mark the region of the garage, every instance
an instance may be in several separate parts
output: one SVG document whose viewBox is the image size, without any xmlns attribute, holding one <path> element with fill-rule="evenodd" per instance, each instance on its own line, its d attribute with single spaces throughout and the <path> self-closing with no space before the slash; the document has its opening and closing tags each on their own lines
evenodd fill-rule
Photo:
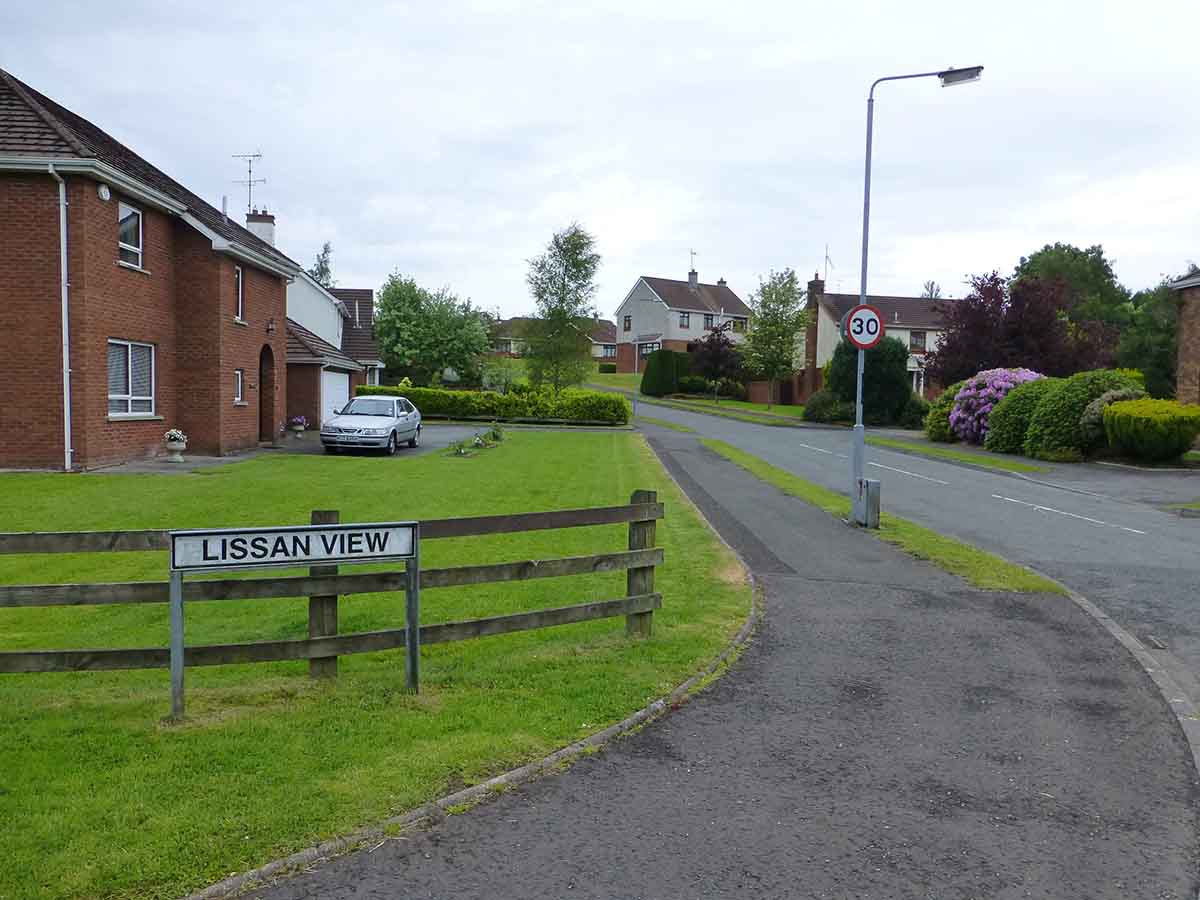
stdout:
<svg viewBox="0 0 1200 900">
<path fill-rule="evenodd" d="M 321 418 L 323 422 L 330 418 L 343 408 L 350 400 L 350 375 L 346 372 L 324 369 L 321 374 Z"/>
</svg>

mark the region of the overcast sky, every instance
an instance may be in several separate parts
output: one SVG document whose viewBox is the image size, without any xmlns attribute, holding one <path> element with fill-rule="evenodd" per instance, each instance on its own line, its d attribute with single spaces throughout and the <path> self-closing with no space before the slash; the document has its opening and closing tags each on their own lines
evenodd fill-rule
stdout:
<svg viewBox="0 0 1200 900">
<path fill-rule="evenodd" d="M 7 0 L 0 8 L 0 66 L 100 126 L 217 206 L 228 193 L 231 210 L 245 210 L 244 173 L 232 154 L 261 149 L 259 200 L 276 213 L 279 248 L 307 266 L 325 239 L 333 242 L 335 276 L 342 287 L 376 287 L 395 269 L 509 315 L 531 310 L 524 274 L 553 231 L 577 220 L 594 234 L 602 257 L 597 307 L 610 316 L 640 274 L 685 278 L 692 247 L 703 282 L 723 276 L 745 298 L 768 270 L 792 267 L 806 280 L 831 257 L 830 290 L 858 291 L 866 93 L 876 76 L 976 64 L 987 67 L 978 84 L 943 90 L 935 79 L 882 85 L 877 95 L 869 290 L 914 295 L 928 278 L 960 297 L 966 274 L 1013 268 L 1019 257 L 1051 241 L 1104 245 L 1122 282 L 1137 290 L 1200 259 L 1200 6 L 1199 2 L 849 2 L 508 2 L 330 3 L 94 2 Z"/>
</svg>

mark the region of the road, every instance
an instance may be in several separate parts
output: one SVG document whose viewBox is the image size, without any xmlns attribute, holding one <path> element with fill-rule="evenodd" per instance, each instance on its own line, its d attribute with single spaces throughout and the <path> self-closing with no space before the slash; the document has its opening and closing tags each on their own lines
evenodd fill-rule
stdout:
<svg viewBox="0 0 1200 900">
<path fill-rule="evenodd" d="M 1046 474 L 1022 476 L 964 466 L 868 445 L 868 477 L 880 479 L 883 509 L 1042 571 L 1088 597 L 1149 646 L 1163 650 L 1162 661 L 1193 700 L 1200 701 L 1200 519 L 1178 517 L 1151 504 L 1200 499 L 1200 473 L 1152 473 L 1097 466 L 1049 466 Z M 846 456 L 850 435 L 845 429 L 769 427 L 642 403 L 645 415 L 694 428 L 701 436 L 724 440 L 800 477 L 836 490 L 846 490 L 850 475 Z M 645 431 L 667 432 L 646 424 Z"/>
</svg>

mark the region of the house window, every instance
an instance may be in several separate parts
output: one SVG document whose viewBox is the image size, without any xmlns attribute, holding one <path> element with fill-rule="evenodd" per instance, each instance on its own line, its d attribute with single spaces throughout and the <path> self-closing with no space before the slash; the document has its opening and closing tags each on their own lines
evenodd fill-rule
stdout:
<svg viewBox="0 0 1200 900">
<path fill-rule="evenodd" d="M 658 350 L 662 347 L 659 342 L 652 342 L 650 343 L 644 343 L 639 345 L 639 352 L 642 357 L 645 357 Z"/>
<path fill-rule="evenodd" d="M 747 320 L 744 318 L 734 318 L 732 321 L 732 330 L 738 332 L 743 332 L 746 330 Z"/>
<path fill-rule="evenodd" d="M 909 334 L 909 345 L 910 351 L 916 351 L 925 352 L 926 348 L 926 331 L 911 331 Z"/>
<path fill-rule="evenodd" d="M 244 369 L 234 369 L 234 402 L 239 403 L 244 402 Z"/>
<path fill-rule="evenodd" d="M 245 321 L 244 288 L 244 284 L 243 271 L 241 267 L 234 265 L 235 306 L 235 319 L 239 321 Z"/>
<path fill-rule="evenodd" d="M 679 327 L 685 329 L 690 328 L 690 313 L 686 312 L 681 312 L 679 315 Z"/>
<path fill-rule="evenodd" d="M 714 314 L 705 314 L 703 321 L 703 326 L 705 330 L 712 330 L 714 326 Z"/>
<path fill-rule="evenodd" d="M 367 369 L 367 384 L 375 386 L 379 384 L 379 375 L 380 371 L 378 367 L 371 367 Z"/>
<path fill-rule="evenodd" d="M 617 348 L 615 344 L 605 344 L 603 347 L 602 354 L 604 358 L 615 358 L 617 355 Z"/>
<path fill-rule="evenodd" d="M 150 344 L 109 339 L 107 347 L 108 365 L 108 412 L 110 416 L 153 415 L 155 410 L 154 346 Z"/>
<path fill-rule="evenodd" d="M 625 315 L 623 318 L 623 331 L 628 332 L 632 330 L 632 315 Z"/>
<path fill-rule="evenodd" d="M 141 211 L 121 201 L 118 205 L 118 232 L 119 260 L 127 264 L 141 268 L 143 259 L 143 228 Z"/>
</svg>

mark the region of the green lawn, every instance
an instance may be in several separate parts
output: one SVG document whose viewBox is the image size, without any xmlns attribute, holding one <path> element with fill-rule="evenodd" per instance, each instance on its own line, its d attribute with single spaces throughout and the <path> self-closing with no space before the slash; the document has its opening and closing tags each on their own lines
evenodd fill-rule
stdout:
<svg viewBox="0 0 1200 900">
<path fill-rule="evenodd" d="M 307 523 L 311 508 L 340 508 L 343 521 L 446 517 L 625 503 L 634 488 L 657 489 L 668 511 L 657 532 L 667 557 L 655 583 L 665 600 L 649 640 L 627 640 L 621 618 L 425 648 L 422 654 L 422 694 L 405 693 L 402 650 L 345 657 L 336 683 L 310 682 L 303 662 L 188 669 L 188 719 L 182 726 L 164 724 L 170 698 L 166 671 L 0 675 L 0 813 L 5 839 L 0 861 L 0 898 L 177 897 L 228 875 L 414 806 L 532 759 L 619 720 L 686 678 L 718 653 L 745 620 L 751 595 L 735 557 L 711 534 L 636 434 L 511 432 L 501 446 L 466 459 L 434 454 L 406 459 L 267 455 L 191 475 L 2 475 L 0 495 L 7 530 L 70 530 Z M 167 608 L 157 605 L 0 609 L 0 650 L 166 645 Z M 423 623 L 528 610 L 623 595 L 623 572 L 423 592 Z M 427 567 L 554 557 L 625 549 L 625 525 L 427 542 L 421 555 Z M 189 643 L 298 638 L 306 634 L 305 599 L 195 603 L 186 610 Z M 165 553 L 0 557 L 0 582 L 33 583 L 164 578 Z M 339 623 L 345 633 L 402 624 L 402 595 L 343 597 Z"/>
<path fill-rule="evenodd" d="M 883 513 L 878 533 L 881 538 L 900 547 L 918 558 L 927 560 L 981 588 L 995 590 L 1065 593 L 1062 587 L 1024 567 L 896 516 Z M 805 480 L 723 441 L 704 439 L 701 443 L 781 490 L 842 518 L 849 517 L 850 503 L 846 496 Z"/>
<path fill-rule="evenodd" d="M 690 398 L 672 398 L 672 402 L 696 408 L 702 411 L 716 410 L 721 411 L 734 411 L 766 413 L 775 416 L 784 416 L 798 419 L 802 417 L 804 409 L 803 405 L 785 405 L 773 404 L 768 411 L 767 404 L 727 399 L 723 398 L 715 404 L 712 399 Z"/>
<path fill-rule="evenodd" d="M 636 416 L 635 422 L 642 422 L 682 433 L 695 433 L 695 429 L 688 426 L 673 422 L 646 416 Z"/>
<path fill-rule="evenodd" d="M 879 437 L 868 436 L 865 441 L 871 445 L 916 453 L 936 458 L 966 463 L 1006 471 L 1036 473 L 1047 471 L 1044 467 L 1020 461 L 1004 455 L 990 453 L 986 451 L 974 452 L 963 450 L 956 450 L 944 445 Z"/>
<path fill-rule="evenodd" d="M 640 390 L 642 375 L 638 373 L 601 373 L 594 370 L 588 377 L 585 386 L 588 386 L 636 392 Z"/>
</svg>

